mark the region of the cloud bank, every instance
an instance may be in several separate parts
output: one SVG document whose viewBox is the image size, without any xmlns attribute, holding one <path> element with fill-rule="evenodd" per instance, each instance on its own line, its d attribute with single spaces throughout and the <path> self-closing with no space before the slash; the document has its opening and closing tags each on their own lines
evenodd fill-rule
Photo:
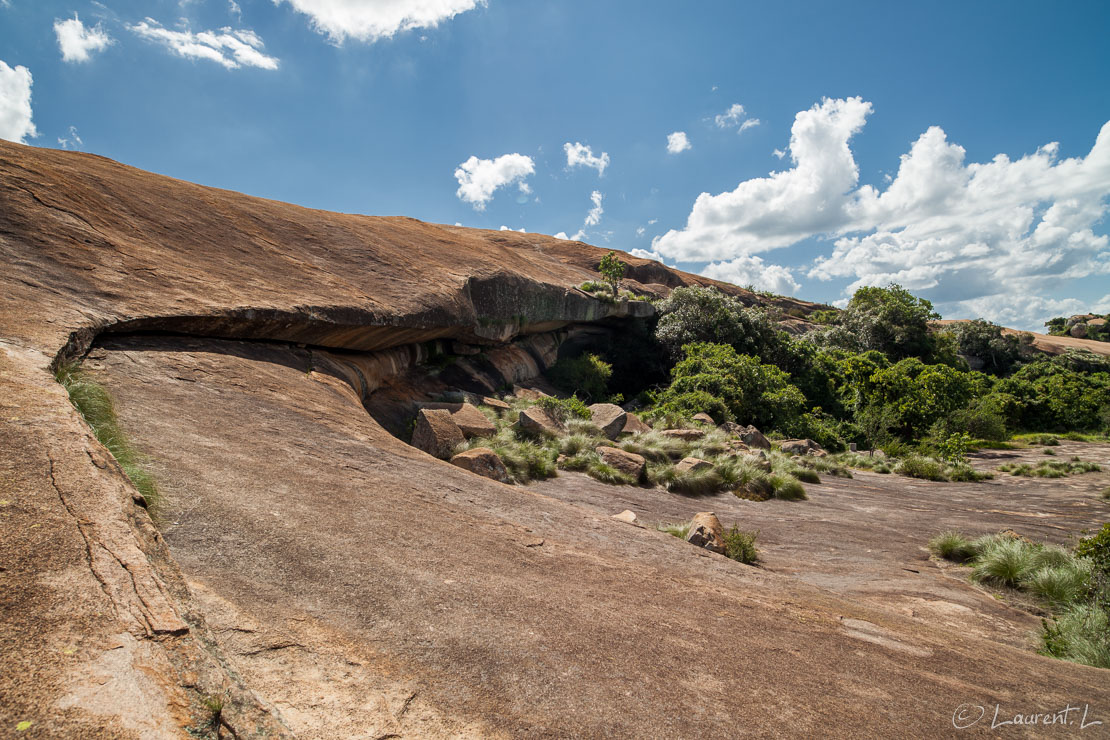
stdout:
<svg viewBox="0 0 1110 740">
<path fill-rule="evenodd" d="M 938 127 L 928 128 L 902 157 L 897 174 L 884 191 L 859 183 L 859 171 L 849 143 L 863 128 L 873 106 L 859 97 L 824 101 L 796 115 L 788 148 L 792 168 L 742 182 L 732 191 L 714 195 L 703 193 L 696 199 L 684 229 L 670 230 L 653 241 L 653 251 L 681 262 L 715 262 L 708 269 L 722 276 L 734 262 L 745 276 L 758 267 L 748 259 L 756 254 L 791 245 L 814 236 L 835 238 L 832 254 L 817 257 L 806 274 L 813 279 L 850 279 L 845 295 L 862 286 L 897 282 L 940 303 L 945 311 L 998 319 L 1008 316 L 1030 316 L 1027 325 L 1055 309 L 1045 295 L 1073 279 L 1110 273 L 1110 245 L 1106 236 L 1093 233 L 1107 212 L 1110 189 L 1110 123 L 1103 126 L 1086 157 L 1060 159 L 1054 142 L 1015 160 L 1002 153 L 985 163 L 966 163 L 966 152 Z"/>
</svg>

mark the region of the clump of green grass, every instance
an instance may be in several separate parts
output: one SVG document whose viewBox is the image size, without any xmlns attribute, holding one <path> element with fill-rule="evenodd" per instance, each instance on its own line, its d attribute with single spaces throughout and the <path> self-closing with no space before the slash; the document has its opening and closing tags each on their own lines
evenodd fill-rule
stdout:
<svg viewBox="0 0 1110 740">
<path fill-rule="evenodd" d="M 691 522 L 684 522 L 680 523 L 674 523 L 660 524 L 657 528 L 658 530 L 679 538 L 685 540 L 689 533 L 691 526 Z"/>
<path fill-rule="evenodd" d="M 1022 584 L 1025 589 L 1035 594 L 1051 604 L 1064 605 L 1076 601 L 1088 591 L 1091 574 L 1090 562 L 1083 559 L 1074 559 L 1069 562 L 1037 568 L 1032 568 Z"/>
<path fill-rule="evenodd" d="M 1046 448 L 1042 450 L 1042 454 L 1049 456 L 1055 456 L 1056 454 L 1055 450 L 1054 450 L 1050 448 Z"/>
<path fill-rule="evenodd" d="M 676 471 L 672 480 L 665 484 L 668 490 L 674 492 L 692 496 L 707 495 L 717 492 L 722 489 L 723 481 L 714 468 L 706 468 L 698 470 L 689 470 L 681 472 Z"/>
<path fill-rule="evenodd" d="M 591 477 L 601 482 L 612 485 L 632 485 L 636 483 L 631 477 L 621 472 L 612 466 L 600 460 L 588 464 L 585 472 Z"/>
<path fill-rule="evenodd" d="M 109 451 L 146 502 L 149 509 L 155 512 L 161 500 L 155 477 L 149 468 L 149 460 L 136 449 L 120 425 L 111 395 L 102 385 L 93 380 L 75 364 L 68 364 L 57 367 L 55 378 L 66 390 L 71 402 L 92 430 L 98 441 Z"/>
<path fill-rule="evenodd" d="M 775 498 L 792 501 L 801 500 L 806 500 L 808 497 L 804 487 L 800 481 L 790 475 L 784 475 L 774 474 L 768 477 L 768 481 L 773 489 Z"/>
<path fill-rule="evenodd" d="M 1073 458 L 1068 461 L 1042 461 L 1034 465 L 1027 463 L 1018 464 L 1014 463 L 1005 464 L 999 467 L 1000 471 L 1009 473 L 1014 476 L 1050 478 L 1058 478 L 1091 472 L 1097 472 L 1101 470 L 1101 466 L 1095 462 L 1082 461 L 1077 458 Z"/>
<path fill-rule="evenodd" d="M 1030 446 L 1040 446 L 1042 447 L 1057 446 L 1061 443 L 1055 435 L 1047 434 L 1023 434 L 1014 437 L 1015 441 L 1022 442 Z"/>
<path fill-rule="evenodd" d="M 753 564 L 758 561 L 759 555 L 756 543 L 758 532 L 743 531 L 734 525 L 723 534 L 726 556 L 732 559 L 745 564 Z"/>
<path fill-rule="evenodd" d="M 1033 562 L 1031 549 L 1026 542 L 1019 539 L 1004 538 L 993 542 L 978 553 L 974 563 L 972 577 L 978 581 L 1016 588 L 1031 571 Z"/>
<path fill-rule="evenodd" d="M 929 541 L 928 546 L 931 552 L 936 556 L 959 563 L 963 563 L 972 558 L 977 554 L 973 544 L 961 534 L 953 530 L 948 530 L 936 536 Z"/>
<path fill-rule="evenodd" d="M 572 433 L 555 441 L 559 453 L 568 456 L 574 456 L 584 451 L 593 451 L 601 442 L 601 438 L 581 433 Z"/>
<path fill-rule="evenodd" d="M 1106 487 L 1101 491 L 1100 496 L 1104 501 L 1110 502 L 1110 487 Z"/>
<path fill-rule="evenodd" d="M 946 475 L 949 481 L 968 482 L 977 482 L 993 478 L 993 473 L 978 471 L 966 463 L 960 463 L 953 464 L 946 468 Z"/>
<path fill-rule="evenodd" d="M 895 469 L 900 474 L 915 478 L 933 481 L 943 481 L 947 480 L 944 469 L 944 465 L 936 460 L 918 455 L 910 455 L 902 460 Z"/>
<path fill-rule="evenodd" d="M 679 460 L 686 456 L 689 445 L 681 440 L 665 436 L 654 430 L 634 435 L 620 442 L 619 446 L 622 450 L 643 456 L 646 460 L 660 462 L 671 460 Z"/>
<path fill-rule="evenodd" d="M 516 482 L 526 483 L 532 480 L 552 477 L 557 474 L 556 458 L 557 450 L 537 443 L 531 440 L 522 440 L 517 438 L 510 427 L 502 427 L 493 437 L 473 439 L 462 445 L 463 449 L 472 449 L 476 447 L 488 447 L 498 455 Z"/>
<path fill-rule="evenodd" d="M 1110 668 L 1110 611 L 1093 602 L 1074 604 L 1066 608 L 1050 622 L 1042 619 L 1042 653 L 1053 657 L 1100 668 Z"/>
</svg>

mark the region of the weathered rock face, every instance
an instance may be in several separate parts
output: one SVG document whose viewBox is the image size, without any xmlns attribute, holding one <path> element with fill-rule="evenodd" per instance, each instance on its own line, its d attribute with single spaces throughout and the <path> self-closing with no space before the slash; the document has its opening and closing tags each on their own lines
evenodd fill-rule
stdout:
<svg viewBox="0 0 1110 740">
<path fill-rule="evenodd" d="M 680 473 L 697 472 L 705 470 L 709 470 L 713 468 L 713 464 L 705 460 L 694 457 L 685 457 L 675 465 L 676 472 Z"/>
<path fill-rule="evenodd" d="M 646 470 L 646 460 L 640 455 L 609 446 L 598 446 L 596 451 L 604 462 L 624 474 L 637 481 L 642 479 Z"/>
<path fill-rule="evenodd" d="M 776 717 L 776 733 L 801 736 L 833 726 L 844 735 L 950 734 L 949 716 L 919 717 L 923 694 L 938 708 L 1002 694 L 1015 706 L 1061 705 L 1076 696 L 1106 706 L 1110 693 L 1099 671 L 1038 658 L 1021 649 L 888 610 L 880 602 L 842 597 L 773 571 L 758 573 L 701 558 L 653 535 L 577 504 L 497 483 L 431 458 L 391 435 L 363 409 L 375 380 L 401 372 L 421 357 L 422 342 L 457 342 L 498 354 L 497 365 L 516 377 L 524 352 L 538 368 L 551 353 L 547 339 L 528 337 L 620 314 L 576 290 L 607 250 L 539 235 L 463 229 L 392 218 L 327 213 L 202 187 L 136 170 L 103 158 L 0 142 L 0 507 L 4 529 L 0 541 L 0 693 L 6 732 L 25 717 L 41 737 L 175 737 L 210 720 L 198 710 L 205 695 L 229 695 L 223 736 L 309 737 L 396 736 L 482 737 L 547 735 L 645 737 L 688 732 L 687 718 L 697 715 L 700 734 L 735 733 L 736 716 Z M 160 534 L 134 498 L 133 488 L 51 378 L 52 361 L 78 358 L 92 346 L 88 367 L 115 395 L 122 423 L 178 490 L 161 504 L 171 526 Z M 713 282 L 627 255 L 631 273 L 665 288 Z M 860 642 L 837 625 L 849 613 L 885 626 L 881 641 Z M 827 691 L 859 675 L 884 691 Z M 766 660 L 804 646 L 805 663 Z M 756 297 L 730 285 L 717 285 L 749 303 Z M 782 715 L 784 702 L 807 712 Z"/>
<path fill-rule="evenodd" d="M 615 441 L 619 435 L 624 432 L 629 415 L 619 406 L 608 402 L 590 405 L 591 419 L 607 438 Z"/>
<path fill-rule="evenodd" d="M 693 421 L 712 426 L 714 426 L 716 423 L 712 417 L 704 412 L 700 412 L 692 417 Z"/>
<path fill-rule="evenodd" d="M 443 409 L 422 409 L 417 412 L 412 441 L 413 446 L 440 459 L 448 459 L 452 457 L 456 448 L 465 442 L 465 435 L 455 423 L 450 412 Z"/>
<path fill-rule="evenodd" d="M 533 406 L 521 411 L 515 426 L 523 434 L 531 436 L 558 436 L 566 433 L 566 428 L 563 422 L 558 419 L 545 409 L 539 406 Z"/>
<path fill-rule="evenodd" d="M 501 459 L 494 450 L 484 447 L 478 447 L 455 455 L 449 460 L 452 464 L 481 476 L 504 483 L 512 483 L 512 477 Z"/>
<path fill-rule="evenodd" d="M 723 527 L 714 512 L 701 512 L 694 515 L 686 538 L 687 542 L 714 552 L 723 554 L 725 550 L 725 545 L 723 537 Z"/>
</svg>

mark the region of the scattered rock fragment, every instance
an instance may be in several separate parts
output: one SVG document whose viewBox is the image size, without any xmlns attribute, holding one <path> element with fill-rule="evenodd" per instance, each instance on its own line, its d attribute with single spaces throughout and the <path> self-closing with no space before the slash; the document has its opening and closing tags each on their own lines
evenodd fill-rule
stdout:
<svg viewBox="0 0 1110 740">
<path fill-rule="evenodd" d="M 449 459 L 453 454 L 457 446 L 465 442 L 465 436 L 458 426 L 453 420 L 450 412 L 444 409 L 420 409 L 417 414 L 412 441 L 413 446 L 441 459 Z"/>
<path fill-rule="evenodd" d="M 515 427 L 524 434 L 534 436 L 558 436 L 566 433 L 565 425 L 548 411 L 540 406 L 534 406 L 521 411 Z"/>
<path fill-rule="evenodd" d="M 615 440 L 624 430 L 627 420 L 628 413 L 619 406 L 609 403 L 598 403 L 590 406 L 591 420 L 609 440 Z"/>
<path fill-rule="evenodd" d="M 818 444 L 812 440 L 808 439 L 802 439 L 798 440 L 784 440 L 779 444 L 783 452 L 791 455 L 824 457 L 828 453 Z"/>
<path fill-rule="evenodd" d="M 699 512 L 692 518 L 690 528 L 686 538 L 687 542 L 717 553 L 725 553 L 725 544 L 723 538 L 723 528 L 719 520 L 713 512 Z"/>
<path fill-rule="evenodd" d="M 595 449 L 604 462 L 622 473 L 631 477 L 637 481 L 641 480 L 646 470 L 646 460 L 640 455 L 609 446 L 600 446 Z"/>
<path fill-rule="evenodd" d="M 512 483 L 512 478 L 503 462 L 493 449 L 483 447 L 479 447 L 458 454 L 451 458 L 450 463 L 468 471 L 503 483 Z"/>
<path fill-rule="evenodd" d="M 550 395 L 542 391 L 523 387 L 518 385 L 513 385 L 513 395 L 517 398 L 525 400 L 538 401 Z"/>
<path fill-rule="evenodd" d="M 698 429 L 669 429 L 661 432 L 661 435 L 685 441 L 695 441 L 701 439 L 705 436 L 705 431 Z"/>
<path fill-rule="evenodd" d="M 710 415 L 701 411 L 700 413 L 695 414 L 692 418 L 693 421 L 705 424 L 711 426 L 716 426 L 716 423 Z"/>
<path fill-rule="evenodd" d="M 617 514 L 611 515 L 611 518 L 630 524 L 637 524 L 637 517 L 635 513 L 627 509 Z"/>
<path fill-rule="evenodd" d="M 675 472 L 680 473 L 695 472 L 710 469 L 713 467 L 712 463 L 702 459 L 694 457 L 687 457 L 679 461 L 675 466 Z"/>
<path fill-rule="evenodd" d="M 640 419 L 636 414 L 627 411 L 625 424 L 622 433 L 627 434 L 646 433 L 652 431 L 651 427 Z"/>
</svg>

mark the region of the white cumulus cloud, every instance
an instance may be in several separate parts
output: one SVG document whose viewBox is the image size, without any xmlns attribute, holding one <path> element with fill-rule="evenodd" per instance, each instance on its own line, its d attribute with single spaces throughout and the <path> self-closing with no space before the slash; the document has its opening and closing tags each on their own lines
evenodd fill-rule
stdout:
<svg viewBox="0 0 1110 740">
<path fill-rule="evenodd" d="M 518 182 L 521 193 L 530 193 L 531 189 L 523 179 L 535 172 L 533 158 L 516 153 L 502 155 L 494 159 L 480 159 L 474 155 L 459 165 L 453 174 L 459 183 L 456 195 L 463 201 L 472 204 L 475 210 L 484 210 L 498 188 Z"/>
<path fill-rule="evenodd" d="M 4 61 L 0 60 L 0 138 L 20 143 L 25 143 L 26 138 L 38 135 L 32 120 L 31 91 L 33 80 L 30 71 L 24 66 L 9 67 Z"/>
<path fill-rule="evenodd" d="M 676 154 L 691 148 L 691 145 L 685 132 L 681 131 L 677 131 L 667 135 L 667 151 L 672 154 Z"/>
<path fill-rule="evenodd" d="M 593 154 L 591 147 L 577 142 L 573 144 L 568 142 L 564 144 L 564 149 L 567 159 L 567 169 L 578 166 L 590 167 L 596 169 L 600 177 L 610 162 L 609 154 L 604 152 L 597 156 Z"/>
<path fill-rule="evenodd" d="M 264 45 L 260 37 L 252 31 L 244 29 L 237 30 L 227 27 L 214 31 L 193 32 L 188 30 L 178 31 L 167 29 L 150 17 L 139 23 L 126 26 L 130 31 L 145 39 L 159 44 L 183 57 L 195 59 L 205 59 L 218 63 L 230 70 L 244 66 L 275 70 L 279 67 L 279 60 L 262 52 Z"/>
<path fill-rule="evenodd" d="M 740 255 L 789 245 L 815 234 L 833 231 L 844 224 L 850 189 L 857 183 L 858 171 L 848 144 L 849 139 L 862 128 L 872 106 L 857 97 L 845 100 L 826 100 L 807 111 L 798 113 L 792 129 L 790 152 L 795 168 L 739 183 L 735 190 L 717 195 L 702 193 L 695 202 L 684 229 L 669 231 L 655 240 L 652 248 L 679 261 L 728 260 Z"/>
<path fill-rule="evenodd" d="M 761 121 L 757 118 L 750 118 L 741 103 L 733 103 L 724 114 L 718 114 L 714 117 L 714 121 L 717 127 L 725 129 L 730 128 L 737 128 L 737 132 L 741 133 L 753 127 L 760 125 Z"/>
<path fill-rule="evenodd" d="M 604 211 L 602 204 L 604 195 L 599 191 L 594 190 L 591 194 L 590 198 L 593 206 L 588 213 L 584 221 L 584 226 L 593 226 L 599 224 Z"/>
<path fill-rule="evenodd" d="M 63 61 L 81 63 L 89 60 L 93 52 L 102 51 L 112 44 L 113 40 L 99 24 L 92 28 L 86 27 L 75 13 L 73 19 L 61 20 L 56 19 L 53 26 Z"/>
<path fill-rule="evenodd" d="M 57 142 L 62 149 L 67 150 L 71 149 L 78 150 L 83 147 L 83 141 L 78 132 L 75 126 L 70 126 L 68 130 L 68 136 L 57 137 Z"/>
<path fill-rule="evenodd" d="M 459 14 L 485 5 L 485 0 L 273 0 L 277 6 L 286 1 L 297 11 L 309 17 L 314 28 L 337 44 L 349 39 L 371 43 L 403 31 L 425 28 L 433 28 Z"/>
<path fill-rule="evenodd" d="M 790 269 L 780 265 L 767 264 L 758 256 L 748 255 L 724 262 L 712 263 L 702 270 L 701 274 L 707 277 L 743 286 L 752 286 L 758 290 L 767 290 L 777 294 L 792 296 L 797 294 L 801 287 L 794 277 Z"/>
</svg>

